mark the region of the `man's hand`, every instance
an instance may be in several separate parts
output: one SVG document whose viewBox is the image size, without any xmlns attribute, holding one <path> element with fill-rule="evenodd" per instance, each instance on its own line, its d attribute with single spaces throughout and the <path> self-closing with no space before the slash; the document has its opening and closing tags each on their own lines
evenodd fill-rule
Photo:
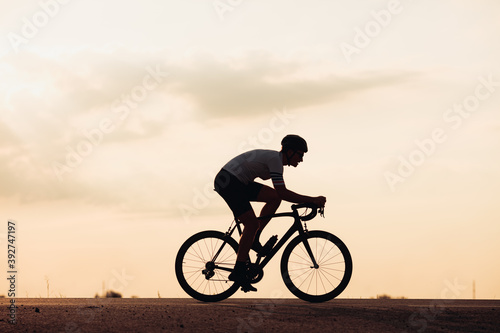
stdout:
<svg viewBox="0 0 500 333">
<path fill-rule="evenodd" d="M 313 198 L 313 203 L 317 205 L 319 207 L 324 207 L 326 202 L 326 197 L 322 196 L 317 197 Z"/>
</svg>

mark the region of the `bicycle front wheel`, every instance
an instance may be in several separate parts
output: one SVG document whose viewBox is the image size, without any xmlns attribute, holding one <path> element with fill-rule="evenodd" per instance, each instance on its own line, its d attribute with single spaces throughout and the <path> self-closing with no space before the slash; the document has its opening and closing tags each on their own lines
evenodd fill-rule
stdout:
<svg viewBox="0 0 500 333">
<path fill-rule="evenodd" d="M 303 300 L 311 302 L 322 302 L 330 300 L 338 296 L 347 286 L 350 280 L 352 273 L 352 258 L 345 244 L 337 237 L 327 232 L 321 231 L 311 231 L 303 235 L 298 236 L 291 241 L 284 251 L 281 261 L 281 273 L 286 286 L 294 295 Z M 314 265 L 311 255 L 312 254 L 318 266 Z M 309 246 L 311 251 L 307 251 Z"/>
<path fill-rule="evenodd" d="M 195 299 L 206 302 L 215 302 L 223 300 L 234 294 L 238 289 L 238 285 L 228 279 L 228 277 L 234 265 L 238 248 L 238 243 L 231 237 L 225 235 L 224 233 L 216 231 L 205 231 L 194 235 L 187 240 L 181 247 L 177 255 L 175 265 L 175 270 L 177 279 L 184 291 Z"/>
</svg>

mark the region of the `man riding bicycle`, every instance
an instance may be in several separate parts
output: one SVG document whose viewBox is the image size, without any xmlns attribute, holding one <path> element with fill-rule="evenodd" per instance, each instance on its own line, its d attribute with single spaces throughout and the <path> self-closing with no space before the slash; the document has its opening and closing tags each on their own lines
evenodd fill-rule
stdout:
<svg viewBox="0 0 500 333">
<path fill-rule="evenodd" d="M 245 274 L 248 257 L 251 248 L 262 256 L 266 255 L 260 242 L 260 234 L 271 218 L 257 219 L 250 202 L 266 202 L 260 213 L 260 217 L 269 216 L 275 213 L 283 200 L 295 203 L 313 203 L 320 207 L 325 206 L 326 200 L 325 196 L 312 197 L 298 194 L 286 188 L 283 177 L 284 165 L 296 167 L 303 161 L 303 156 L 308 150 L 306 141 L 298 135 L 286 135 L 281 142 L 282 147 L 281 151 L 258 149 L 249 151 L 237 156 L 224 165 L 215 178 L 214 185 L 216 190 L 226 202 L 235 216 L 244 226 L 243 232 L 240 239 L 236 261 L 233 272 L 229 276 L 230 280 L 240 284 L 244 291 L 258 291 L 249 282 Z M 253 181 L 258 177 L 264 180 L 271 179 L 275 189 Z"/>
</svg>

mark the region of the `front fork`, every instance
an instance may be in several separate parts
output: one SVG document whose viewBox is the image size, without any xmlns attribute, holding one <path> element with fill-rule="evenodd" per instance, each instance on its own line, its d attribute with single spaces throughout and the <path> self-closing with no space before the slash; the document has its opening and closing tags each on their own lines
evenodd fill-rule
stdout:
<svg viewBox="0 0 500 333">
<path fill-rule="evenodd" d="M 318 269 L 319 267 L 318 263 L 317 263 L 311 248 L 308 241 L 308 238 L 306 238 L 307 234 L 308 233 L 304 233 L 302 236 L 304 237 L 303 241 L 302 241 L 306 250 L 307 253 L 311 259 L 313 266 L 309 267 L 311 268 Z"/>
</svg>

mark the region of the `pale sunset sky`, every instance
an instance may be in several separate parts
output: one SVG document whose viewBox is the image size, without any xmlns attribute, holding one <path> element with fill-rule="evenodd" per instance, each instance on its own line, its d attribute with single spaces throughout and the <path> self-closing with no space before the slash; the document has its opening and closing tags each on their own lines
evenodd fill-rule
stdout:
<svg viewBox="0 0 500 333">
<path fill-rule="evenodd" d="M 473 298 L 473 282 L 477 298 L 500 298 L 500 204 L 500 19 L 500 4 L 497 0 L 245 1 L 216 0 L 168 1 L 66 0 L 0 1 L 0 266 L 7 275 L 7 221 L 16 222 L 17 297 L 92 297 L 104 288 L 118 291 L 125 297 L 188 297 L 175 280 L 174 261 L 178 248 L 191 235 L 202 230 L 227 230 L 233 216 L 213 188 L 213 176 L 231 157 L 252 148 L 280 149 L 280 139 L 291 132 L 307 139 L 310 148 L 299 168 L 285 167 L 284 179 L 288 188 L 302 194 L 327 197 L 326 216 L 308 222 L 309 229 L 327 230 L 342 239 L 351 251 L 354 267 L 352 280 L 340 297 L 367 298 L 383 294 L 413 298 Z M 233 297 L 292 297 L 279 276 L 279 254 L 267 268 L 258 292 L 249 295 L 239 292 Z M 290 225 L 282 219 L 271 224 L 262 236 L 264 241 L 272 234 L 281 235 Z M 2 278 L 0 295 L 7 295 L 8 283 Z M 287 211 L 291 204 L 283 202 L 279 211 Z"/>
</svg>

